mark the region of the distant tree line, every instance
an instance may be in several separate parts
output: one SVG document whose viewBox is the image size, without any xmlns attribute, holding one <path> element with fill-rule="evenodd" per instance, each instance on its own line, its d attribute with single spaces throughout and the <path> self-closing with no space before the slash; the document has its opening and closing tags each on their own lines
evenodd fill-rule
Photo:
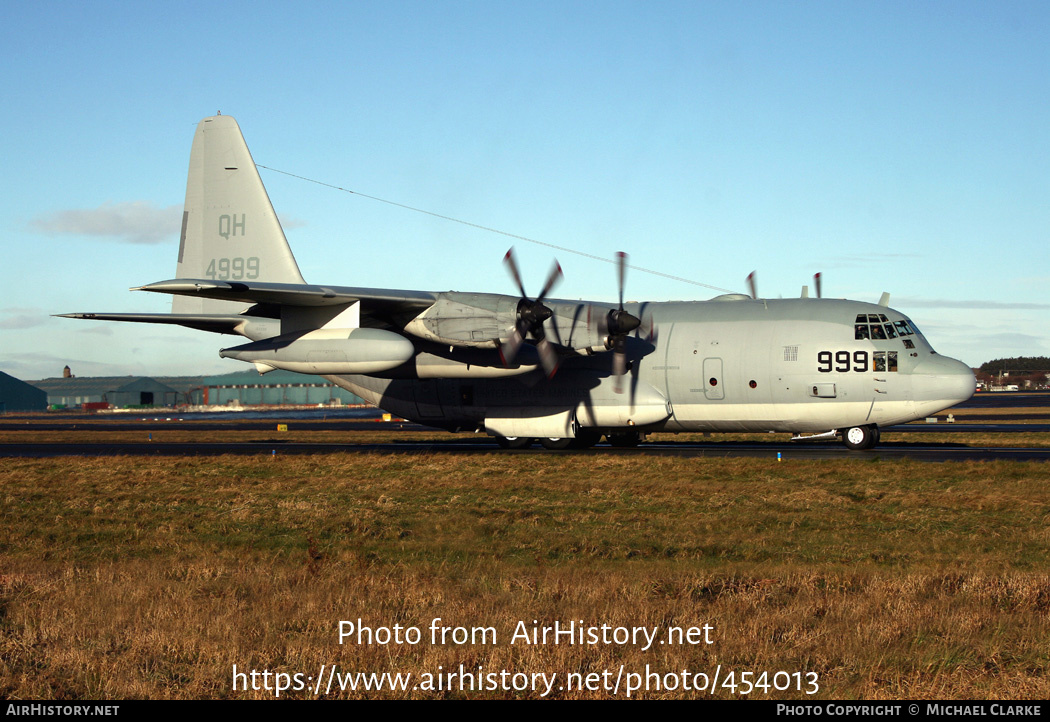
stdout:
<svg viewBox="0 0 1050 722">
<path fill-rule="evenodd" d="M 997 374 L 1001 372 L 1019 372 L 1050 371 L 1050 357 L 1016 357 L 1014 358 L 997 359 L 983 363 L 980 367 L 979 371 L 989 374 Z"/>
</svg>

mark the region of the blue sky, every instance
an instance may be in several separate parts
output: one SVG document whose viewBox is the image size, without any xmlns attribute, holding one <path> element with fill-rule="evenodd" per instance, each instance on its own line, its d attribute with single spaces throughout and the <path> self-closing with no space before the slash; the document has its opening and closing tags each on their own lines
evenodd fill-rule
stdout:
<svg viewBox="0 0 1050 722">
<path fill-rule="evenodd" d="M 67 363 L 78 375 L 215 373 L 246 368 L 216 354 L 235 339 L 181 329 L 55 319 L 49 314 L 76 311 L 167 311 L 169 299 L 127 288 L 173 277 L 190 144 L 196 122 L 218 111 L 237 117 L 256 163 L 603 258 L 623 249 L 638 266 L 738 291 L 754 269 L 763 297 L 794 296 L 821 270 L 826 295 L 874 301 L 889 290 L 892 306 L 912 317 L 939 351 L 974 365 L 1004 355 L 1050 355 L 1050 106 L 1050 6 L 1042 2 L 658 2 L 487 2 L 193 3 L 4 3 L 0 8 L 3 170 L 0 198 L 0 369 L 26 380 L 58 375 Z M 515 292 L 500 261 L 511 239 L 263 170 L 261 174 L 308 282 L 410 289 Z M 514 240 L 528 290 L 537 291 L 555 255 L 567 274 L 556 296 L 613 301 L 616 273 L 610 264 Z M 705 299 L 715 291 L 632 270 L 626 296 L 636 300 Z"/>
</svg>

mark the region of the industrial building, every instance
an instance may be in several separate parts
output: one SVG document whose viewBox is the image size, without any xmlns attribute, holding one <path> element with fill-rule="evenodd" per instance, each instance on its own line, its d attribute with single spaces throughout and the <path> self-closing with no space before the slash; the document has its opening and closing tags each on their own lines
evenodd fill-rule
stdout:
<svg viewBox="0 0 1050 722">
<path fill-rule="evenodd" d="M 229 374 L 210 376 L 162 377 L 75 377 L 51 378 L 31 383 L 46 394 L 46 401 L 39 408 L 138 408 L 188 406 L 235 406 L 280 405 L 312 406 L 323 405 L 351 405 L 364 403 L 359 397 L 338 387 L 321 377 L 276 370 L 260 377 L 253 369 Z"/>
<path fill-rule="evenodd" d="M 52 378 L 31 382 L 37 387 L 45 391 L 47 396 L 47 406 L 51 408 L 68 408 L 108 406 L 119 408 L 144 407 L 170 407 L 178 405 L 200 403 L 201 396 L 200 387 L 204 377 L 76 377 L 70 376 L 61 378 Z"/>
<path fill-rule="evenodd" d="M 202 405 L 354 405 L 365 403 L 361 398 L 333 384 L 322 377 L 278 370 L 261 375 L 252 369 L 240 372 L 208 377 L 202 382 Z"/>
<path fill-rule="evenodd" d="M 43 411 L 47 408 L 47 394 L 42 390 L 5 373 L 0 372 L 0 413 L 10 412 Z"/>
</svg>

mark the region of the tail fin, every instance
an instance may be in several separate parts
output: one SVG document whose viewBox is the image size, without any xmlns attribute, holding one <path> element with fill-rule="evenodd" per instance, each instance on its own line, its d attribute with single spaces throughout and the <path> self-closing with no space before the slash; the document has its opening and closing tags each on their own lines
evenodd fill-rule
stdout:
<svg viewBox="0 0 1050 722">
<path fill-rule="evenodd" d="M 201 120 L 197 127 L 192 147 L 176 274 L 179 279 L 248 280 L 303 284 L 303 279 L 238 125 L 233 117 L 218 115 Z M 172 313 L 238 313 L 248 306 L 241 303 L 176 295 L 173 300 Z"/>
</svg>

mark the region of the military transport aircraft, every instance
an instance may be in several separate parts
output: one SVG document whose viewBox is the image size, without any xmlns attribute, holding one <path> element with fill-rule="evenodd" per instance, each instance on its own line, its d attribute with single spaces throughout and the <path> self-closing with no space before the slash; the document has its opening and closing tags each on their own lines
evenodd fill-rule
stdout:
<svg viewBox="0 0 1050 722">
<path fill-rule="evenodd" d="M 410 291 L 307 284 L 302 277 L 235 118 L 219 115 L 200 121 L 193 142 L 175 279 L 134 289 L 173 295 L 172 314 L 74 313 L 73 318 L 171 324 L 246 337 L 251 342 L 221 350 L 219 355 L 252 363 L 261 374 L 276 369 L 320 375 L 385 410 L 420 423 L 450 430 L 484 430 L 505 447 L 525 447 L 537 440 L 546 448 L 589 447 L 605 436 L 614 445 L 634 445 L 649 432 L 792 432 L 797 439 L 840 437 L 849 449 L 867 449 L 878 441 L 880 427 L 922 418 L 972 397 L 976 377 L 964 363 L 937 354 L 911 320 L 889 307 L 886 293 L 878 304 L 819 297 L 772 300 L 731 293 L 703 302 L 623 303 L 626 256 L 618 255 L 619 304 L 555 300 L 547 297 L 562 273 L 556 265 L 535 299 L 528 296 L 512 252 L 504 257 L 520 295 Z"/>
</svg>

